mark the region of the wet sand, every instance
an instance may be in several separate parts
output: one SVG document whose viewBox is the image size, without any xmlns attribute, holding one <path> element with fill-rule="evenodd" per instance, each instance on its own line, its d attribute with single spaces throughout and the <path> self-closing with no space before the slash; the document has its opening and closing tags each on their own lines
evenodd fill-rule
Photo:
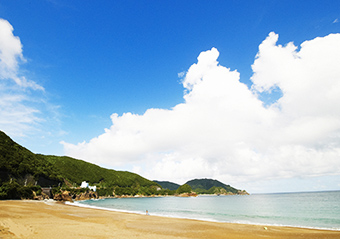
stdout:
<svg viewBox="0 0 340 239">
<path fill-rule="evenodd" d="M 31 201 L 0 201 L 0 238 L 81 238 L 193 238 L 274 238 L 307 238 L 311 239 L 316 238 L 340 238 L 340 231 L 330 231 L 284 227 L 248 225 L 227 223 L 207 222 L 183 219 L 166 218 L 162 217 L 132 214 L 77 207 L 55 202 Z"/>
</svg>

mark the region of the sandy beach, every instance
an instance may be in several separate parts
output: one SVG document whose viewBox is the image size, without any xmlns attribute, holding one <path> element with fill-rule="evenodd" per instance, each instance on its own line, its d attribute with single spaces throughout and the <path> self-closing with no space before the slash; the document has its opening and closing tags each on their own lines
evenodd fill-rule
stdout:
<svg viewBox="0 0 340 239">
<path fill-rule="evenodd" d="M 92 238 L 295 238 L 340 238 L 340 231 L 330 231 L 283 227 L 249 225 L 225 223 L 207 222 L 192 220 L 167 218 L 152 216 L 132 214 L 77 207 L 55 202 L 31 201 L 0 201 L 0 238 Z"/>
</svg>

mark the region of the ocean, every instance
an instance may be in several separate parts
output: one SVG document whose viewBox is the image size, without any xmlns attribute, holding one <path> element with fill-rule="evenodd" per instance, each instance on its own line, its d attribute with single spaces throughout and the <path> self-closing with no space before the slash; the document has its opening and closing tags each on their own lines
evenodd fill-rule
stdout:
<svg viewBox="0 0 340 239">
<path fill-rule="evenodd" d="M 150 215 L 169 217 L 194 219 L 208 221 L 224 222 L 248 224 L 286 226 L 334 230 L 340 230 L 340 191 L 331 191 L 327 192 L 313 192 L 291 193 L 241 195 L 219 196 L 207 196 L 201 195 L 197 197 L 167 197 L 121 198 L 115 198 L 95 200 L 80 201 L 73 204 L 78 206 L 141 214 L 146 214 L 146 209 Z"/>
</svg>

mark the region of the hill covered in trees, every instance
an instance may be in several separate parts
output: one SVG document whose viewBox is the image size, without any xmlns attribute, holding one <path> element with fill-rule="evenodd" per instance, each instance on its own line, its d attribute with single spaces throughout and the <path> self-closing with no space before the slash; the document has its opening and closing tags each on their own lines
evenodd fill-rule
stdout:
<svg viewBox="0 0 340 239">
<path fill-rule="evenodd" d="M 18 184 L 32 184 L 36 182 L 42 186 L 53 186 L 57 185 L 61 182 L 63 178 L 61 177 L 60 172 L 54 169 L 52 164 L 50 163 L 42 157 L 39 157 L 27 149 L 14 142 L 11 138 L 7 136 L 4 132 L 0 131 L 0 183 L 16 180 Z"/>
<path fill-rule="evenodd" d="M 68 189 L 79 186 L 82 181 L 87 181 L 92 185 L 98 185 L 98 194 L 107 195 L 120 195 L 125 194 L 134 195 L 139 193 L 145 195 L 154 194 L 160 187 L 157 183 L 144 178 L 139 175 L 129 172 L 106 169 L 87 162 L 69 157 L 64 157 L 36 154 L 21 146 L 15 142 L 3 132 L 0 130 L 0 199 L 10 199 L 31 198 L 33 191 L 41 192 L 41 187 L 46 187 L 63 188 Z"/>
<path fill-rule="evenodd" d="M 227 193 L 234 194 L 240 194 L 242 191 L 239 190 L 223 183 L 217 180 L 211 179 L 196 179 L 186 182 L 196 193 L 203 194 L 229 194 Z"/>
<path fill-rule="evenodd" d="M 160 181 L 154 180 L 154 182 L 158 183 L 163 189 L 176 190 L 180 187 L 180 185 L 172 182 L 166 181 Z"/>
<path fill-rule="evenodd" d="M 166 188 L 172 190 L 176 190 L 177 193 L 181 193 L 183 189 L 184 188 L 182 186 L 186 185 L 186 193 L 188 190 L 188 186 L 190 186 L 190 190 L 198 194 L 247 194 L 247 192 L 243 190 L 239 190 L 235 188 L 225 184 L 217 180 L 211 179 L 194 179 L 185 183 L 185 184 L 181 186 L 181 185 L 171 182 L 167 181 L 158 181 L 154 180 L 154 182 L 156 182 L 164 188 Z"/>
</svg>

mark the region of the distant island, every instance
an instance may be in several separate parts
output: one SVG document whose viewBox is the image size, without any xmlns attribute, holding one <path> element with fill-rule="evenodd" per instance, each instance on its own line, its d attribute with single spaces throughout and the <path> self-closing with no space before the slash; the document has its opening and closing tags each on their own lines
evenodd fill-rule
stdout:
<svg viewBox="0 0 340 239">
<path fill-rule="evenodd" d="M 243 195 L 247 195 L 248 193 L 244 190 L 239 190 L 223 183 L 217 180 L 211 179 L 194 179 L 189 181 L 184 184 L 190 186 L 191 190 L 196 193 L 199 194 L 206 194 L 227 195 L 236 195 L 234 194 Z M 178 190 L 178 188 L 182 186 L 180 185 L 172 182 L 166 181 L 160 181 L 154 180 L 154 182 L 158 183 L 164 189 L 174 190 Z"/>
<path fill-rule="evenodd" d="M 4 132 L 0 131 L 0 199 L 44 199 L 51 198 L 62 201 L 84 200 L 92 198 L 107 197 L 127 197 L 164 195 L 191 196 L 195 196 L 199 194 L 215 194 L 219 195 L 236 194 L 248 194 L 243 190 L 239 190 L 212 179 L 197 179 L 191 180 L 183 185 L 179 185 L 174 183 L 161 181 L 152 181 L 134 173 L 103 168 L 85 161 L 64 156 L 58 156 L 35 154 L 15 142 L 8 136 Z"/>
</svg>

